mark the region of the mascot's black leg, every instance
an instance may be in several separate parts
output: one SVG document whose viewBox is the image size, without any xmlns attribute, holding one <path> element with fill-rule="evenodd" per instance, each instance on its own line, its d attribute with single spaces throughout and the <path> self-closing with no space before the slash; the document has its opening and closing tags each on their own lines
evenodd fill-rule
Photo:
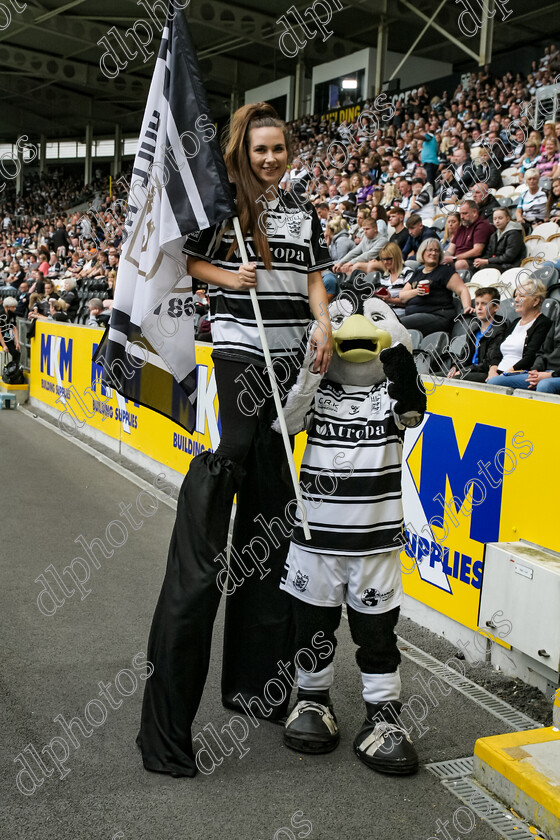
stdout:
<svg viewBox="0 0 560 840">
<path fill-rule="evenodd" d="M 292 482 L 281 436 L 270 429 L 269 424 L 260 420 L 245 465 L 246 474 L 237 494 L 237 506 L 229 564 L 236 579 L 231 578 L 226 605 L 222 674 L 222 698 L 225 707 L 271 720 L 285 719 L 294 675 L 294 632 L 291 597 L 279 588 L 296 509 Z M 277 682 L 283 670 L 285 676 L 280 681 L 287 689 L 281 692 Z M 275 687 L 266 686 L 270 680 L 275 680 Z"/>
<path fill-rule="evenodd" d="M 362 674 L 363 694 L 366 706 L 366 719 L 354 742 L 354 749 L 358 758 L 370 768 L 386 774 L 399 775 L 410 775 L 418 770 L 418 756 L 406 730 L 398 718 L 402 705 L 400 701 L 400 679 L 398 671 L 400 655 L 394 630 L 398 620 L 399 607 L 382 614 L 368 614 L 359 612 L 348 606 L 348 619 L 353 640 L 358 647 L 356 658 Z"/>
<path fill-rule="evenodd" d="M 137 742 L 141 749 L 145 768 L 178 776 L 194 776 L 197 772 L 191 737 L 191 726 L 199 705 L 208 670 L 213 625 L 221 594 L 218 584 L 224 576 L 226 543 L 233 499 L 242 474 L 239 467 L 215 454 L 206 452 L 193 459 L 178 498 L 176 521 L 170 544 L 166 573 L 153 620 L 148 645 L 148 660 L 154 665 L 154 672 L 145 685 L 140 733 Z"/>
<path fill-rule="evenodd" d="M 296 657 L 298 689 L 297 701 L 286 722 L 284 732 L 284 742 L 286 746 L 300 752 L 318 754 L 332 751 L 339 743 L 340 735 L 330 696 L 330 687 L 333 681 L 333 660 L 337 642 L 335 635 L 341 619 L 341 607 L 322 607 L 309 604 L 297 598 L 293 598 L 294 613 L 296 626 Z"/>
</svg>

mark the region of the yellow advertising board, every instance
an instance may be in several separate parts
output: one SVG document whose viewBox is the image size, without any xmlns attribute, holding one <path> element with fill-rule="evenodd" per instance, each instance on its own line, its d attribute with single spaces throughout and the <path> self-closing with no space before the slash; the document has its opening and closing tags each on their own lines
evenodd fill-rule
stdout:
<svg viewBox="0 0 560 840">
<path fill-rule="evenodd" d="M 560 472 L 560 447 L 553 442 L 558 416 L 557 404 L 462 387 L 451 383 L 429 386 L 428 412 L 421 426 L 406 433 L 403 466 L 403 490 L 406 532 L 410 543 L 402 553 L 405 593 L 471 629 L 476 629 L 482 579 L 484 543 L 523 539 L 560 552 L 560 537 L 552 512 L 553 480 Z M 31 354 L 30 396 L 59 411 L 58 426 L 70 436 L 88 426 L 124 443 L 167 467 L 185 475 L 192 457 L 205 450 L 214 450 L 219 442 L 220 422 L 211 345 L 197 344 L 198 400 L 196 431 L 192 436 L 172 421 L 100 386 L 100 368 L 91 361 L 103 333 L 100 329 L 38 321 Z M 302 433 L 296 440 L 296 464 L 300 464 L 306 437 Z"/>
</svg>

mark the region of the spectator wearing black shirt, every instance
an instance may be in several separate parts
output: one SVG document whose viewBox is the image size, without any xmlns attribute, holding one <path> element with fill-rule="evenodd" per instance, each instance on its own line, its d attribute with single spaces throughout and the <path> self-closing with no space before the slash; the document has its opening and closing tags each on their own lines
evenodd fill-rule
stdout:
<svg viewBox="0 0 560 840">
<path fill-rule="evenodd" d="M 471 190 L 472 198 L 477 204 L 480 217 L 492 223 L 494 211 L 501 206 L 492 193 L 489 192 L 489 188 L 487 184 L 483 182 L 477 182 Z"/>
</svg>

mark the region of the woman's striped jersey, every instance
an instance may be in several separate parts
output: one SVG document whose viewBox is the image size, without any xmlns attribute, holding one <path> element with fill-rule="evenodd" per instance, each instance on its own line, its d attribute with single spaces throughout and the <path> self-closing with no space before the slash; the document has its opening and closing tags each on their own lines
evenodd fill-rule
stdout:
<svg viewBox="0 0 560 840">
<path fill-rule="evenodd" d="M 294 530 L 293 541 L 309 551 L 349 555 L 367 555 L 393 549 L 404 543 L 401 486 L 402 448 L 405 428 L 394 411 L 395 401 L 389 398 L 386 381 L 371 387 L 347 386 L 324 380 L 315 398 L 315 402 L 300 474 L 303 497 L 312 538 L 307 542 L 299 525 Z"/>
<path fill-rule="evenodd" d="M 329 268 L 332 263 L 316 211 L 310 203 L 298 203 L 290 192 L 279 190 L 280 198 L 268 203 L 266 226 L 272 259 L 272 271 L 267 271 L 251 237 L 245 239 L 249 260 L 257 265 L 257 294 L 272 357 L 289 357 L 299 345 L 311 318 L 308 301 L 308 273 Z M 264 367 L 264 357 L 251 302 L 249 290 L 233 290 L 209 286 L 214 356 L 249 362 Z M 235 272 L 243 262 L 237 248 L 228 259 L 227 254 L 235 235 L 233 229 L 227 231 L 228 222 L 222 222 L 187 239 L 184 250 L 186 254 L 206 260 L 223 269 Z"/>
</svg>

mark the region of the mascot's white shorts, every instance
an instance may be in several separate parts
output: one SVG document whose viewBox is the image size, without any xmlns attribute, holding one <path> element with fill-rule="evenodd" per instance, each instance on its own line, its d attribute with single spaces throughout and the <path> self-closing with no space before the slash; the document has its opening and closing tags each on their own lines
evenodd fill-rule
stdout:
<svg viewBox="0 0 560 840">
<path fill-rule="evenodd" d="M 311 552 L 291 542 L 280 588 L 297 598 L 313 605 L 328 607 L 338 606 L 345 602 L 355 610 L 364 613 L 385 613 L 400 605 L 403 599 L 400 559 L 401 548 L 372 555 L 350 557 L 332 554 Z"/>
</svg>

